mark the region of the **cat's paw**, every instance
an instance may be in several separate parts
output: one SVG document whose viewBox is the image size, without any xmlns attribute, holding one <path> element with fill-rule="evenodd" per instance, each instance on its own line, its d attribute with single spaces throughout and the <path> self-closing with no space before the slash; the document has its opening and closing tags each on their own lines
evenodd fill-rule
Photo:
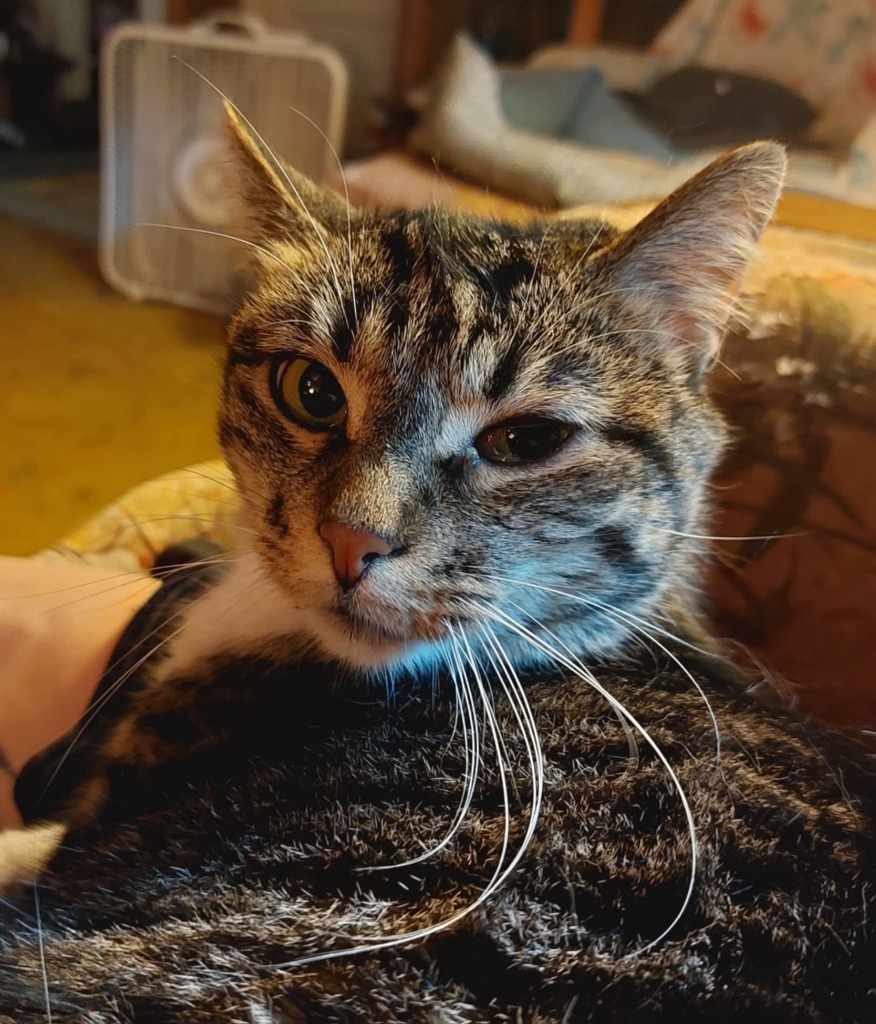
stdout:
<svg viewBox="0 0 876 1024">
<path fill-rule="evenodd" d="M 17 829 L 8 829 L 0 833 L 0 894 L 8 893 L 20 885 L 34 882 L 45 869 L 57 851 L 67 830 L 65 826 L 57 822 L 44 822 Z"/>
</svg>

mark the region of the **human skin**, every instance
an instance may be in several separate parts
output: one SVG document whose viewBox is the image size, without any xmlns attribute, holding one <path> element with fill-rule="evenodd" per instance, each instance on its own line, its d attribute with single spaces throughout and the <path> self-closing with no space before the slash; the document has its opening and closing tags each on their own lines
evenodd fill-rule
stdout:
<svg viewBox="0 0 876 1024">
<path fill-rule="evenodd" d="M 159 585 L 146 574 L 114 572 L 107 568 L 76 563 L 0 556 L 0 751 L 12 772 L 0 768 L 0 830 L 21 824 L 13 799 L 14 774 L 35 754 L 72 729 L 83 714 L 125 626 Z"/>
</svg>

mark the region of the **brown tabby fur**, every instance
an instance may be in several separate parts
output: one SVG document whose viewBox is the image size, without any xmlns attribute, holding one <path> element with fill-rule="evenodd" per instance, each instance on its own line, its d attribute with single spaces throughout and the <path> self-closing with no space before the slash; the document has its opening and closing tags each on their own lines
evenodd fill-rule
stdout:
<svg viewBox="0 0 876 1024">
<path fill-rule="evenodd" d="M 587 1021 L 862 1021 L 872 1019 L 873 762 L 855 742 L 761 704 L 711 647 L 699 626 L 695 578 L 708 477 L 726 437 L 702 384 L 744 270 L 778 193 L 785 160 L 778 146 L 751 146 L 719 160 L 627 235 L 601 223 L 538 223 L 523 229 L 433 211 L 385 216 L 357 213 L 272 161 L 252 131 L 230 112 L 239 178 L 260 253 L 258 282 L 231 324 L 219 433 L 240 490 L 251 540 L 225 562 L 184 571 L 137 620 L 137 641 L 105 679 L 101 712 L 82 735 L 51 750 L 19 779 L 18 798 L 36 830 L 0 841 L 0 859 L 13 901 L 0 909 L 0 1021 L 130 1021 L 582 1022 Z M 311 358 L 330 368 L 347 396 L 347 420 L 335 431 L 305 430 L 281 411 L 270 382 L 286 356 Z M 477 456 L 472 440 L 486 427 L 537 414 L 573 428 L 560 449 L 533 464 L 495 465 Z M 339 588 L 318 526 L 330 519 L 381 536 L 389 548 L 350 589 Z M 540 778 L 547 784 L 540 821 L 516 872 L 472 914 L 463 914 L 488 884 L 504 840 L 521 851 Z M 438 842 L 452 820 L 476 746 L 482 759 L 471 805 L 454 839 L 428 859 L 391 870 Z M 693 853 L 671 765 L 696 824 L 698 866 L 692 900 L 667 936 L 661 935 L 684 905 Z M 459 917 L 451 928 L 395 946 L 348 951 Z M 12 886 L 44 858 L 52 861 L 34 893 Z M 545 758 L 542 772 L 524 725 L 528 701 Z"/>
</svg>

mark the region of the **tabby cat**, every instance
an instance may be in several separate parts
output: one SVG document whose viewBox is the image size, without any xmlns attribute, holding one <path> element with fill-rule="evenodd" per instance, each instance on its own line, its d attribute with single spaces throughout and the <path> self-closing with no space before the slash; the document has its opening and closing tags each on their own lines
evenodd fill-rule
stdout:
<svg viewBox="0 0 876 1024">
<path fill-rule="evenodd" d="M 785 157 L 775 144 L 750 145 L 718 160 L 627 233 L 590 221 L 547 220 L 520 227 L 436 211 L 383 215 L 355 211 L 274 160 L 250 125 L 229 109 L 236 170 L 250 220 L 258 280 L 230 325 L 219 434 L 245 506 L 240 550 L 165 571 L 163 587 L 136 618 L 103 682 L 89 723 L 26 768 L 16 794 L 30 826 L 0 841 L 8 900 L 0 908 L 0 1020 L 7 1022 L 376 1022 L 523 1022 L 873 1021 L 874 763 L 857 742 L 760 701 L 699 627 L 697 572 L 709 476 L 727 437 L 703 387 L 736 291 L 781 187 Z"/>
</svg>

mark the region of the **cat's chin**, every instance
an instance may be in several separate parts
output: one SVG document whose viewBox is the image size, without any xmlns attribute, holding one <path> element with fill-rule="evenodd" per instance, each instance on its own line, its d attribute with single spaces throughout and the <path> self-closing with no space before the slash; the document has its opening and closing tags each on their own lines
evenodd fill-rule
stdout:
<svg viewBox="0 0 876 1024">
<path fill-rule="evenodd" d="M 433 660 L 434 655 L 430 653 L 437 645 L 429 640 L 396 636 L 379 627 L 337 611 L 309 609 L 303 613 L 301 622 L 308 636 L 325 657 L 362 671 L 398 668 Z"/>
</svg>

